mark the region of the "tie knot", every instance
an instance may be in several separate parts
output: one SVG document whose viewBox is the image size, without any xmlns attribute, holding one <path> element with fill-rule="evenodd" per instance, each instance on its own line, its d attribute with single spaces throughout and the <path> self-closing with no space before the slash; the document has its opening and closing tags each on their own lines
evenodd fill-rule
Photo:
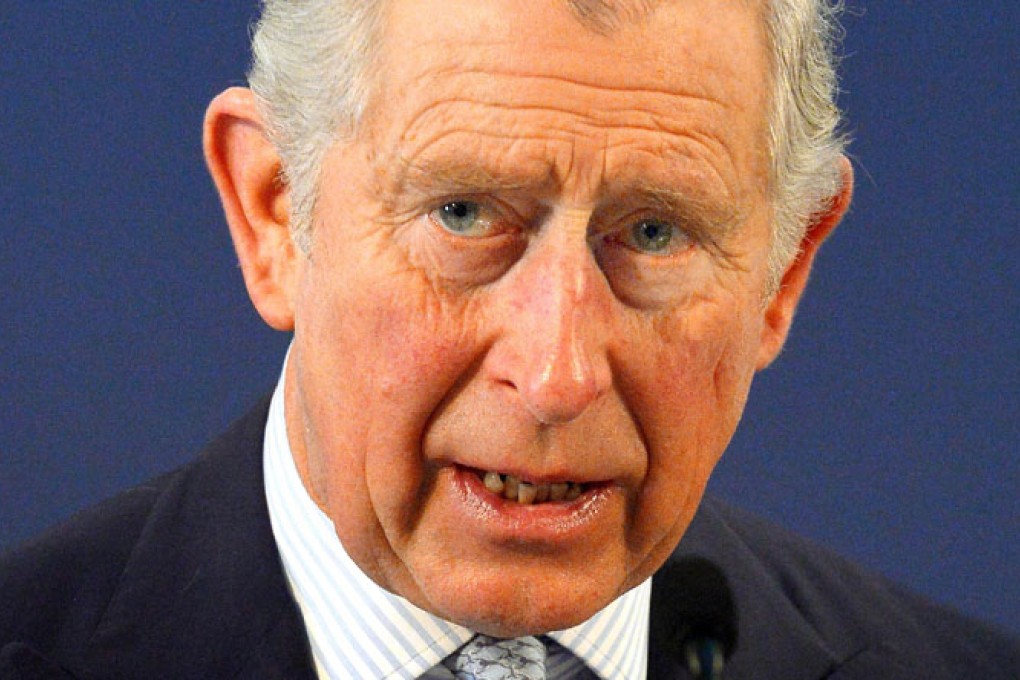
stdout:
<svg viewBox="0 0 1020 680">
<path fill-rule="evenodd" d="M 451 669 L 458 680 L 544 680 L 546 651 L 544 644 L 533 636 L 509 639 L 499 639 L 479 634 L 460 650 L 452 659 Z"/>
</svg>

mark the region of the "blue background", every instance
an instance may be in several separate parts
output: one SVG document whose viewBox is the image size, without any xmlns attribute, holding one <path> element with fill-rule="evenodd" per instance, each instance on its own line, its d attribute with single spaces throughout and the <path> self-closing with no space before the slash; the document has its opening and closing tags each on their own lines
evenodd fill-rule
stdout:
<svg viewBox="0 0 1020 680">
<path fill-rule="evenodd" d="M 853 211 L 823 252 L 783 357 L 756 382 L 744 422 L 709 488 L 945 602 L 1020 633 L 1020 461 L 1020 341 L 1018 166 L 1020 5 L 1009 0 L 966 4 L 948 0 L 856 2 L 844 22 L 848 32 L 843 86 L 858 180 Z M 264 327 L 248 303 L 217 200 L 200 156 L 200 126 L 205 105 L 220 89 L 243 82 L 247 61 L 247 24 L 257 9 L 254 2 L 6 0 L 0 13 L 0 544 L 9 545 L 91 502 L 180 463 L 274 383 L 288 338 Z"/>
</svg>

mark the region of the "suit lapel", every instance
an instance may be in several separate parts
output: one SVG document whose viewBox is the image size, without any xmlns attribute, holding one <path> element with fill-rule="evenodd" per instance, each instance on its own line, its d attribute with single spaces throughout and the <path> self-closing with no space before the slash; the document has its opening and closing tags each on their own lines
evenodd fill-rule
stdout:
<svg viewBox="0 0 1020 680">
<path fill-rule="evenodd" d="M 262 442 L 268 399 L 209 446 L 195 462 L 168 480 L 126 565 L 116 591 L 88 646 L 86 667 L 102 677 L 215 677 L 314 678 L 306 636 L 299 612 L 289 592 L 269 522 L 262 475 Z"/>
</svg>

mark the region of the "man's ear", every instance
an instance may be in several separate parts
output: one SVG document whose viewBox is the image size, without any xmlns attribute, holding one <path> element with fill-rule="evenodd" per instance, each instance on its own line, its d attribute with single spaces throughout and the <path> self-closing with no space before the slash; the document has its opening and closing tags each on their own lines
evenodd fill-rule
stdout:
<svg viewBox="0 0 1020 680">
<path fill-rule="evenodd" d="M 278 330 L 290 331 L 294 326 L 293 304 L 299 255 L 296 251 L 289 230 L 289 199 L 280 176 L 281 162 L 276 150 L 267 138 L 251 92 L 244 88 L 230 88 L 214 98 L 205 115 L 203 144 L 206 161 L 219 193 L 249 295 L 258 312 L 267 324 Z"/>
<path fill-rule="evenodd" d="M 757 369 L 761 370 L 769 365 L 779 353 L 788 335 L 797 305 L 804 291 L 814 259 L 821 245 L 839 223 L 849 207 L 853 190 L 853 169 L 848 159 L 844 156 L 841 160 L 841 187 L 826 210 L 816 216 L 806 230 L 800 245 L 800 252 L 784 273 L 779 288 L 766 308 L 758 352 Z"/>
</svg>

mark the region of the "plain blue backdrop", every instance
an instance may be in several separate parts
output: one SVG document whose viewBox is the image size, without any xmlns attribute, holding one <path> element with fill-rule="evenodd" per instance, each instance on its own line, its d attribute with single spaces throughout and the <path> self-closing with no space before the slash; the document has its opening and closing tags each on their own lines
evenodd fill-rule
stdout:
<svg viewBox="0 0 1020 680">
<path fill-rule="evenodd" d="M 980 2 L 851 1 L 842 88 L 858 179 L 853 211 L 823 252 L 783 357 L 757 380 L 741 427 L 709 489 L 762 513 L 946 603 L 1020 632 L 1020 462 L 1020 329 L 1018 172 L 1020 103 L 1020 6 L 1010 0 Z M 203 108 L 218 91 L 245 79 L 248 23 L 257 9 L 254 1 L 143 0 L 100 2 L 6 0 L 0 14 L 0 546 L 7 546 L 95 500 L 181 463 L 274 383 L 288 338 L 264 327 L 248 303 L 220 210 L 199 151 Z"/>
</svg>

